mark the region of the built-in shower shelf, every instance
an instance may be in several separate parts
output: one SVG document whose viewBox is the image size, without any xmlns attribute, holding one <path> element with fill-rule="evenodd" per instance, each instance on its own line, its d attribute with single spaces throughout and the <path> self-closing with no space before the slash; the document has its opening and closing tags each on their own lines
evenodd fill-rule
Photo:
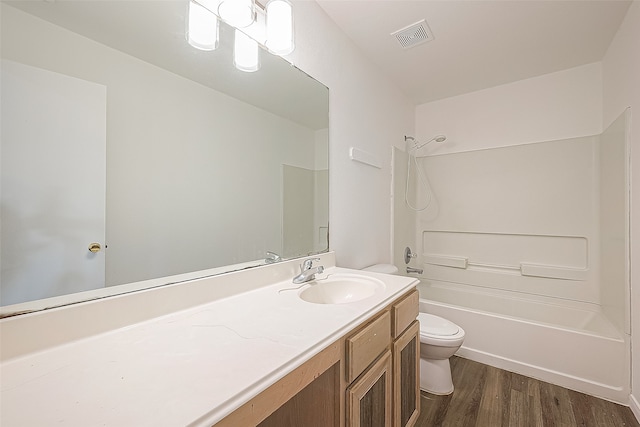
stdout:
<svg viewBox="0 0 640 427">
<path fill-rule="evenodd" d="M 460 269 L 475 269 L 490 270 L 497 273 L 513 274 L 518 272 L 523 276 L 568 280 L 577 280 L 582 281 L 587 279 L 587 270 L 564 266 L 546 265 L 522 262 L 518 265 L 505 265 L 469 262 L 469 257 L 428 254 L 423 254 L 423 263 L 427 264 Z"/>
<path fill-rule="evenodd" d="M 434 255 L 428 254 L 430 255 L 424 255 L 423 260 L 425 263 L 430 264 L 457 268 L 466 269 L 468 265 L 468 258 L 466 257 L 450 256 Z"/>
<path fill-rule="evenodd" d="M 528 276 L 549 278 L 569 280 L 587 280 L 587 269 L 578 269 L 561 266 L 538 265 L 534 264 L 522 263 L 520 265 L 521 274 L 524 276 Z"/>
</svg>

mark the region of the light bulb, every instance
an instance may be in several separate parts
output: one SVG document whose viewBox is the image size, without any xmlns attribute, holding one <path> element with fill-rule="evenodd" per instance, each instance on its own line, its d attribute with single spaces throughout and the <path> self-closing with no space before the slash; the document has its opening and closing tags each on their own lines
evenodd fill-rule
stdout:
<svg viewBox="0 0 640 427">
<path fill-rule="evenodd" d="M 218 20 L 214 13 L 213 13 L 194 1 L 190 1 L 189 6 L 187 39 L 190 45 L 201 50 L 213 50 L 217 48 L 218 42 Z"/>
<path fill-rule="evenodd" d="M 246 35 L 241 30 L 235 29 L 234 52 L 234 64 L 237 69 L 247 72 L 252 72 L 256 71 L 260 68 L 259 57 L 259 47 L 257 42 Z"/>
<path fill-rule="evenodd" d="M 290 53 L 294 50 L 293 35 L 293 16 L 291 4 L 285 0 L 271 0 L 266 4 L 267 26 L 267 35 L 266 46 L 272 52 L 279 55 L 285 55 Z"/>
<path fill-rule="evenodd" d="M 254 20 L 254 0 L 222 0 L 218 7 L 218 14 L 224 21 L 237 28 L 243 28 L 249 26 Z"/>
</svg>

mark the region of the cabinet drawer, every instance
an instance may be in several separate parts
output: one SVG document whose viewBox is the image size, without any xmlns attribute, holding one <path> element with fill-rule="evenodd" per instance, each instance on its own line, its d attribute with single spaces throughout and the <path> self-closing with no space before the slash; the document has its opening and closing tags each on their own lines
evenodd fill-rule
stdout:
<svg viewBox="0 0 640 427">
<path fill-rule="evenodd" d="M 359 375 L 390 345 L 391 339 L 391 314 L 386 310 L 382 315 L 370 323 L 356 334 L 346 339 L 346 378 L 349 383 Z"/>
<path fill-rule="evenodd" d="M 393 305 L 392 309 L 393 319 L 393 337 L 396 338 L 401 335 L 404 330 L 417 318 L 419 311 L 419 294 L 417 290 L 413 290 L 410 294 L 400 301 Z"/>
</svg>

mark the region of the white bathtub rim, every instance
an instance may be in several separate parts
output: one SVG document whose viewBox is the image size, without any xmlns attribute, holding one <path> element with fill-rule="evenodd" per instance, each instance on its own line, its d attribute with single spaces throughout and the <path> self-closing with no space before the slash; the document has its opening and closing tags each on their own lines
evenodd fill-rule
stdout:
<svg viewBox="0 0 640 427">
<path fill-rule="evenodd" d="M 464 358 L 530 377 L 536 379 L 547 382 L 579 392 L 584 393 L 625 406 L 630 406 L 630 396 L 625 387 L 618 387 L 601 383 L 539 366 L 515 360 L 501 356 L 467 347 L 463 345 L 458 351 L 456 355 Z"/>
<path fill-rule="evenodd" d="M 478 309 L 461 306 L 423 298 L 420 298 L 420 302 L 425 302 L 425 303 L 452 309 L 468 311 L 474 313 L 488 316 L 496 318 L 506 319 L 520 323 L 535 324 L 561 331 L 569 331 L 583 335 L 618 342 L 623 342 L 627 341 L 628 337 L 618 332 L 619 336 L 615 337 L 601 334 L 583 329 L 580 329 L 568 326 L 560 326 L 553 323 L 549 323 L 537 320 L 532 320 L 522 317 L 518 317 L 486 311 Z M 426 312 L 421 307 L 420 308 L 420 312 Z"/>
</svg>

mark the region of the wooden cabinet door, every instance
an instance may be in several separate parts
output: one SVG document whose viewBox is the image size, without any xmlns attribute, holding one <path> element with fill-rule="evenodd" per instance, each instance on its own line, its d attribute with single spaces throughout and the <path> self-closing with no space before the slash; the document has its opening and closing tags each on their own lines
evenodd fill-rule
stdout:
<svg viewBox="0 0 640 427">
<path fill-rule="evenodd" d="M 391 353 L 388 349 L 362 376 L 347 389 L 347 427 L 391 427 L 392 413 L 392 362 Z"/>
<path fill-rule="evenodd" d="M 419 335 L 420 329 L 418 321 L 414 321 L 408 329 L 394 342 L 393 349 L 393 378 L 394 382 L 393 395 L 394 402 L 393 427 L 410 427 L 414 425 L 419 415 L 420 405 L 419 374 L 420 360 L 420 344 Z"/>
</svg>

